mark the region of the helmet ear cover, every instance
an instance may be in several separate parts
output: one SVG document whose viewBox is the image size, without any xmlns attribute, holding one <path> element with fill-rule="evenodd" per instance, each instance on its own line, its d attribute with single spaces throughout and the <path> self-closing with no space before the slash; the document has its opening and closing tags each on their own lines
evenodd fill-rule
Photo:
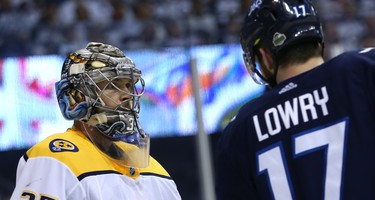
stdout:
<svg viewBox="0 0 375 200">
<path fill-rule="evenodd" d="M 70 83 L 67 78 L 65 78 L 55 83 L 56 93 L 57 99 L 64 118 L 68 120 L 77 120 L 83 118 L 87 115 L 88 111 L 88 105 L 83 94 L 77 90 L 73 88 L 73 84 Z"/>
<path fill-rule="evenodd" d="M 61 74 L 61 80 L 56 82 L 55 85 L 56 95 L 61 112 L 64 118 L 68 120 L 78 120 L 88 116 L 89 112 L 91 108 L 88 103 L 84 94 L 78 90 L 76 86 L 82 78 L 82 73 L 85 67 L 86 59 L 76 55 L 76 53 L 70 53 L 66 58 L 63 64 Z"/>
</svg>

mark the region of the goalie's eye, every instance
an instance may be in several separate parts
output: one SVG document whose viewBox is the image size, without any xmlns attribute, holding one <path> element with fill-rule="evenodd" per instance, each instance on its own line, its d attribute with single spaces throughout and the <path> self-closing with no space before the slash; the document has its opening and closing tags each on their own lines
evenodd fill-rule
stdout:
<svg viewBox="0 0 375 200">
<path fill-rule="evenodd" d="M 127 82 L 125 85 L 126 89 L 127 88 L 130 92 L 132 88 L 132 86 L 131 82 Z"/>
<path fill-rule="evenodd" d="M 105 85 L 105 89 L 114 90 L 120 90 L 128 92 L 132 92 L 133 86 L 133 85 L 129 79 L 116 79 L 109 83 L 107 83 L 106 87 Z"/>
<path fill-rule="evenodd" d="M 114 83 L 110 83 L 104 88 L 107 89 L 113 90 L 118 88 Z"/>
</svg>

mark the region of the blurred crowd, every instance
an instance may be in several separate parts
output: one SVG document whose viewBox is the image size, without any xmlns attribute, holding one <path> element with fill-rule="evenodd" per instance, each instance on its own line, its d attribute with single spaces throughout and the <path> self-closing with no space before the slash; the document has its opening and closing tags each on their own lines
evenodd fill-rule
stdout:
<svg viewBox="0 0 375 200">
<path fill-rule="evenodd" d="M 81 48 L 91 41 L 98 41 L 113 44 L 124 50 L 147 48 L 160 48 L 174 46 L 186 46 L 225 43 L 238 43 L 242 20 L 253 0 L 0 0 L 0 57 L 51 54 L 65 54 L 73 50 Z M 330 57 L 345 51 L 360 47 L 375 46 L 375 0 L 315 0 L 324 24 L 324 28 L 326 36 L 326 54 Z"/>
</svg>

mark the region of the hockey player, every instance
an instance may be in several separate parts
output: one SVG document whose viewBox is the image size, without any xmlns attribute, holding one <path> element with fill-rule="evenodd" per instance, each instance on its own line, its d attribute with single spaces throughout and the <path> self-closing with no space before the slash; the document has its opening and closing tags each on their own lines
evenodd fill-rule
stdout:
<svg viewBox="0 0 375 200">
<path fill-rule="evenodd" d="M 11 199 L 31 199 L 50 200 L 75 199 L 79 200 L 140 199 L 165 199 L 172 200 L 181 198 L 174 182 L 166 171 L 156 160 L 149 156 L 149 136 L 142 128 L 138 119 L 140 108 L 139 101 L 144 89 L 145 84 L 140 71 L 128 57 L 116 47 L 106 44 L 91 42 L 86 47 L 70 54 L 66 59 L 62 68 L 61 80 L 56 83 L 56 92 L 59 105 L 64 117 L 69 120 L 74 120 L 74 125 L 65 132 L 52 135 L 29 149 L 19 162 L 16 185 Z"/>
<path fill-rule="evenodd" d="M 294 199 L 312 200 L 323 199 L 328 200 L 351 199 L 375 199 L 375 86 L 375 49 L 370 48 L 344 53 L 324 63 L 323 56 L 324 43 L 321 23 L 311 0 L 255 0 L 245 20 L 241 34 L 241 43 L 244 54 L 244 61 L 250 74 L 257 83 L 268 84 L 269 90 L 258 98 L 251 101 L 242 107 L 235 118 L 231 121 L 222 133 L 218 146 L 216 186 L 218 200 L 267 199 L 285 200 Z"/>
</svg>

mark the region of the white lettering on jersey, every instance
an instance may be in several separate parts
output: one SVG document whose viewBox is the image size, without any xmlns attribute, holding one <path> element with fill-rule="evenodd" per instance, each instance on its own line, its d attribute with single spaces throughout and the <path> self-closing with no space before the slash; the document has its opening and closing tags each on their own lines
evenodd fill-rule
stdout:
<svg viewBox="0 0 375 200">
<path fill-rule="evenodd" d="M 320 92 L 317 90 L 312 91 L 314 92 L 304 94 L 282 103 L 268 109 L 264 113 L 264 122 L 266 125 L 267 132 L 261 129 L 258 115 L 253 115 L 253 121 L 255 129 L 259 142 L 263 141 L 271 136 L 278 135 L 282 130 L 283 126 L 286 130 L 293 126 L 297 126 L 301 122 L 307 123 L 312 120 L 316 120 L 319 116 L 318 108 L 320 109 L 323 116 L 329 115 L 327 104 L 329 98 L 326 87 L 324 86 L 320 88 Z"/>
</svg>

